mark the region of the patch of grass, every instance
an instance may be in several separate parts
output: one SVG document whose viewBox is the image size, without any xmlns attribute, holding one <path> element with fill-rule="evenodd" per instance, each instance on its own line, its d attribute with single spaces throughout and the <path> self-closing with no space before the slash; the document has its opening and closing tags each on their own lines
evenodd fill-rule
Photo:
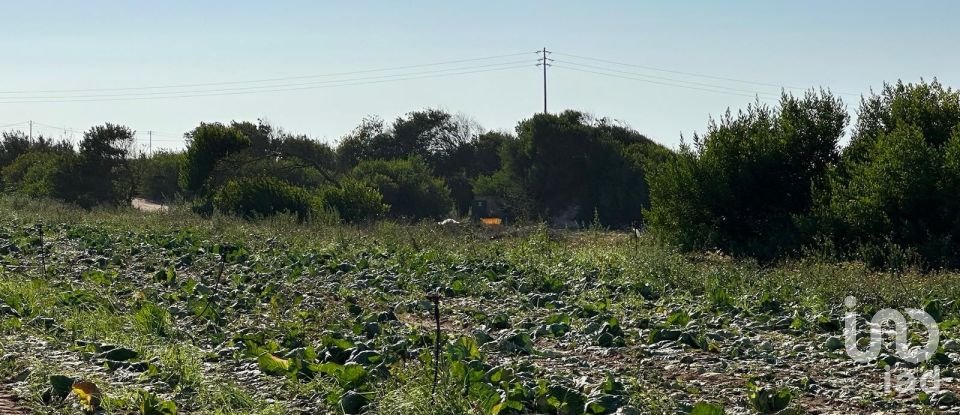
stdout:
<svg viewBox="0 0 960 415">
<path fill-rule="evenodd" d="M 160 337 L 165 337 L 170 334 L 171 326 L 171 317 L 169 311 L 153 303 L 145 303 L 140 306 L 138 310 L 134 313 L 133 320 L 135 330 L 142 335 L 150 335 Z"/>
</svg>

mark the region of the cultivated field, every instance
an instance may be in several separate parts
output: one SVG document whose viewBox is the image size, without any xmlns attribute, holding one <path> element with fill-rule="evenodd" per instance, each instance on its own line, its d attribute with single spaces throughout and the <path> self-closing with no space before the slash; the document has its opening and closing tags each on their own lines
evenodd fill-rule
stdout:
<svg viewBox="0 0 960 415">
<path fill-rule="evenodd" d="M 741 414 L 785 410 L 789 413 L 907 413 L 948 411 L 958 402 L 953 374 L 960 357 L 958 306 L 952 301 L 960 292 L 957 273 L 876 273 L 854 263 L 835 264 L 810 258 L 769 265 L 734 260 L 717 253 L 684 255 L 629 233 L 602 231 L 561 232 L 533 226 L 495 232 L 472 227 L 382 224 L 366 227 L 303 225 L 283 216 L 255 223 L 224 217 L 204 219 L 175 208 L 161 214 L 129 210 L 92 212 L 10 198 L 0 200 L 0 390 L 19 396 L 18 407 L 28 413 L 75 414 L 86 402 L 106 413 L 314 414 L 343 412 L 389 414 L 650 413 Z M 940 352 L 920 368 L 940 367 L 941 392 L 883 393 L 884 367 L 893 365 L 895 375 L 908 366 L 886 352 L 874 363 L 857 364 L 843 352 L 843 298 L 857 296 L 861 317 L 883 307 L 923 307 L 941 322 Z M 440 358 L 435 360 L 435 302 L 439 302 Z"/>
</svg>

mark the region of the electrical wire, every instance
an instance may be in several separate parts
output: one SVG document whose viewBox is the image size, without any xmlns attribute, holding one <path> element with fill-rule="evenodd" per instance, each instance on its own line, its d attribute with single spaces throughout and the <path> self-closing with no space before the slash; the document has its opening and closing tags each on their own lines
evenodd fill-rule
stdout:
<svg viewBox="0 0 960 415">
<path fill-rule="evenodd" d="M 572 65 L 585 68 L 604 71 L 611 72 L 650 79 L 660 80 L 709 88 L 719 89 L 734 92 L 738 92 L 750 94 L 772 95 L 774 94 L 760 91 L 734 88 L 711 84 L 684 80 L 666 77 L 643 74 L 634 72 L 611 69 L 598 66 L 581 64 L 564 61 L 558 61 L 568 65 Z"/>
<path fill-rule="evenodd" d="M 669 73 L 705 78 L 733 82 L 788 89 L 795 89 L 802 90 L 803 88 L 789 86 L 778 84 L 745 80 L 711 75 L 675 70 L 643 65 L 632 64 L 578 55 L 563 53 L 556 54 L 566 56 L 573 58 L 593 61 L 623 66 L 631 67 Z"/>
<path fill-rule="evenodd" d="M 85 131 L 73 128 L 53 125 L 40 122 L 34 121 L 34 125 L 40 127 L 64 132 L 64 134 L 68 133 L 80 135 L 84 135 Z M 183 142 L 183 138 L 177 138 L 158 134 L 154 130 L 153 134 L 152 141 L 157 142 Z M 147 141 L 149 137 L 144 137 L 148 132 L 137 131 L 134 137 L 138 140 Z"/>
<path fill-rule="evenodd" d="M 387 79 L 406 76 L 416 75 L 441 74 L 453 71 L 524 64 L 528 61 L 514 61 L 508 62 L 467 67 L 415 72 L 400 74 L 385 75 L 347 79 L 301 83 L 284 84 L 213 89 L 155 92 L 145 92 L 114 94 L 77 95 L 57 96 L 42 96 L 20 97 L 0 98 L 1 103 L 6 99 L 27 100 L 56 99 L 91 98 L 143 97 L 152 96 L 160 96 L 176 94 L 210 93 L 266 90 L 278 88 L 304 87 L 310 86 L 383 79 Z"/>
<path fill-rule="evenodd" d="M 13 123 L 2 125 L 0 125 L 0 128 L 5 128 L 20 125 L 26 124 L 30 121 L 22 121 L 17 123 Z"/>
<path fill-rule="evenodd" d="M 33 121 L 33 124 L 39 126 L 48 128 L 56 130 L 61 130 L 65 132 L 68 132 L 76 134 L 84 134 L 84 132 L 80 130 L 68 127 L 56 126 L 35 121 Z"/>
<path fill-rule="evenodd" d="M 253 90 L 247 90 L 228 92 L 204 93 L 211 91 L 182 92 L 178 93 L 172 92 L 163 96 L 155 96 L 105 97 L 101 96 L 78 99 L 50 97 L 35 97 L 31 99 L 10 98 L 20 100 L 0 100 L 0 104 L 49 103 L 82 102 L 115 101 L 162 99 L 239 95 L 268 92 L 276 92 L 318 89 L 347 86 L 356 86 L 401 81 L 444 77 L 487 72 L 500 71 L 530 67 L 530 64 L 524 64 L 480 70 L 474 70 L 419 76 L 413 76 L 398 78 L 359 82 L 355 80 L 339 81 L 344 83 L 316 85 Z"/>
<path fill-rule="evenodd" d="M 731 91 L 712 89 L 680 84 L 671 83 L 653 80 L 631 77 L 603 72 L 559 65 L 554 65 L 554 68 L 562 69 L 595 74 L 616 78 L 631 80 L 667 86 L 703 91 L 741 96 L 751 98 L 761 97 L 759 96 L 764 95 L 764 98 L 772 98 L 769 94 L 755 94 L 753 95 L 745 93 Z"/>
<path fill-rule="evenodd" d="M 440 66 L 461 63 L 528 55 L 532 52 L 524 52 L 482 57 L 403 66 L 333 73 L 267 78 L 253 80 L 216 82 L 185 84 L 180 84 L 134 87 L 102 88 L 43 90 L 0 91 L 0 94 L 52 93 L 90 92 L 99 91 L 119 91 L 153 89 L 173 89 L 198 87 L 270 82 L 327 77 L 348 76 L 366 73 L 385 72 L 433 66 Z"/>
<path fill-rule="evenodd" d="M 804 91 L 810 90 L 805 88 L 780 84 L 740 79 L 678 70 L 651 66 L 627 63 L 579 55 L 557 52 L 557 55 L 583 60 L 598 62 L 609 64 L 674 74 L 739 83 L 770 87 L 774 87 L 785 90 Z M 845 96 L 860 97 L 860 94 L 837 92 L 833 93 Z"/>
</svg>

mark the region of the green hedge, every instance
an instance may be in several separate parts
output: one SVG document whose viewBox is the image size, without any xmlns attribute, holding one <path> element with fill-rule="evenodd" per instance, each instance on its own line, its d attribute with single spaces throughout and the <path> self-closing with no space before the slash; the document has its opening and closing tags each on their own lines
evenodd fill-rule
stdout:
<svg viewBox="0 0 960 415">
<path fill-rule="evenodd" d="M 255 178 L 246 178 L 230 181 L 223 186 L 215 195 L 213 199 L 213 207 L 219 211 L 238 215 L 247 218 L 263 217 L 281 213 L 295 214 L 301 220 L 306 219 L 312 211 L 312 198 L 306 190 L 276 179 L 268 177 L 259 177 Z"/>
</svg>

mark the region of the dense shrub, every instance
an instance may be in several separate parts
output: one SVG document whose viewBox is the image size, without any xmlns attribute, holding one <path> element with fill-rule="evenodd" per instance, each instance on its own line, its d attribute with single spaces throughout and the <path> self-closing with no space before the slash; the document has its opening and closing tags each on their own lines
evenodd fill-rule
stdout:
<svg viewBox="0 0 960 415">
<path fill-rule="evenodd" d="M 597 216 L 604 225 L 623 226 L 641 222 L 642 208 L 650 205 L 645 177 L 646 163 L 658 159 L 653 153 L 664 154 L 670 153 L 666 149 L 633 130 L 606 119 L 594 119 L 586 114 L 574 111 L 566 111 L 558 115 L 540 114 L 520 123 L 517 128 L 518 138 L 516 142 L 507 141 L 501 150 L 506 175 L 499 178 L 501 182 L 508 177 L 524 189 L 536 216 L 589 223 Z"/>
<path fill-rule="evenodd" d="M 321 190 L 320 199 L 323 204 L 335 210 L 339 216 L 341 220 L 352 223 L 364 222 L 376 219 L 385 215 L 389 208 L 383 201 L 382 195 L 375 189 L 364 183 L 349 178 L 340 182 L 340 186 L 328 186 Z"/>
<path fill-rule="evenodd" d="M 40 136 L 32 140 L 24 133 L 20 131 L 10 131 L 2 133 L 2 140 L 0 140 L 0 170 L 10 165 L 22 155 L 32 152 L 41 152 L 62 155 L 72 155 L 75 153 L 71 144 L 65 141 L 60 141 L 56 142 L 47 138 Z M 0 188 L 10 188 L 12 184 L 3 185 L 2 175 L 0 175 Z"/>
<path fill-rule="evenodd" d="M 453 209 L 449 190 L 443 180 L 432 175 L 430 169 L 422 159 L 411 158 L 400 160 L 376 160 L 360 162 L 350 173 L 351 177 L 374 188 L 382 195 L 385 202 L 390 206 L 389 213 L 392 217 L 422 218 L 426 217 L 437 218 L 444 216 Z"/>
<path fill-rule="evenodd" d="M 16 159 L 25 153 L 31 150 L 32 144 L 28 136 L 20 131 L 11 131 L 2 133 L 2 141 L 0 141 L 0 168 L 10 165 Z"/>
<path fill-rule="evenodd" d="M 525 218 L 531 216 L 532 208 L 532 202 L 519 182 L 506 171 L 500 171 L 491 175 L 478 177 L 474 180 L 473 187 L 473 192 L 480 197 L 494 197 L 502 211 L 503 216 L 512 221 L 518 218 Z"/>
<path fill-rule="evenodd" d="M 650 180 L 652 202 L 646 216 L 649 226 L 662 238 L 688 249 L 719 248 L 728 252 L 770 258 L 795 251 L 810 237 L 799 219 L 808 214 L 813 203 L 812 188 L 824 182 L 827 170 L 838 156 L 837 144 L 848 118 L 841 101 L 826 92 L 810 93 L 801 98 L 783 95 L 778 109 L 756 104 L 734 116 L 728 112 L 718 123 L 711 123 L 705 137 L 695 137 L 693 147 L 684 146 L 676 157 L 666 163 Z"/>
<path fill-rule="evenodd" d="M 39 139 L 21 146 L 22 137 L 15 134 L 5 134 L 4 151 L 9 155 L 21 151 L 20 156 L 4 169 L 4 182 L 7 189 L 38 197 L 53 197 L 87 207 L 103 204 L 124 204 L 132 196 L 136 182 L 130 169 L 127 157 L 135 133 L 127 127 L 108 123 L 88 130 L 80 144 L 78 154 L 68 143 Z"/>
<path fill-rule="evenodd" d="M 184 162 L 185 157 L 184 153 L 161 151 L 149 157 L 141 157 L 131 161 L 132 167 L 138 178 L 137 193 L 141 196 L 151 200 L 160 201 L 171 201 L 180 193 L 179 180 L 180 167 Z"/>
<path fill-rule="evenodd" d="M 294 214 L 301 219 L 305 219 L 310 215 L 313 204 L 312 196 L 305 190 L 276 179 L 267 177 L 236 179 L 227 183 L 215 194 L 212 201 L 214 208 L 221 212 L 236 214 L 248 218 L 264 217 L 280 213 L 287 213 Z"/>
<path fill-rule="evenodd" d="M 862 258 L 877 266 L 901 266 L 893 262 L 897 258 L 913 258 L 928 265 L 960 266 L 956 253 L 960 247 L 960 104 L 960 92 L 945 88 L 935 81 L 931 83 L 886 85 L 882 93 L 864 99 L 860 111 L 861 115 L 853 138 L 842 154 L 842 162 L 834 171 L 830 182 L 822 188 L 820 205 L 817 210 L 819 230 L 823 238 L 832 242 L 843 255 Z"/>
<path fill-rule="evenodd" d="M 219 160 L 228 155 L 250 146 L 251 142 L 240 130 L 217 123 L 200 123 L 202 124 L 187 135 L 188 146 L 184 163 L 181 167 L 180 179 L 182 188 L 190 192 L 203 193 L 202 189 L 206 183 L 207 179 Z"/>
<path fill-rule="evenodd" d="M 102 125 L 92 127 L 84 133 L 83 139 L 79 145 L 79 162 L 76 170 L 68 179 L 70 183 L 63 186 L 68 189 L 63 198 L 84 207 L 90 207 L 103 204 L 128 204 L 135 190 L 136 181 L 129 166 L 128 156 L 134 141 L 134 131 L 122 125 L 107 123 Z"/>
<path fill-rule="evenodd" d="M 22 154 L 10 164 L 2 169 L 2 175 L 6 191 L 20 193 L 31 197 L 44 198 L 62 198 L 65 191 L 64 186 L 64 177 L 71 166 L 75 165 L 75 156 L 60 154 L 47 151 L 36 151 Z"/>
</svg>

